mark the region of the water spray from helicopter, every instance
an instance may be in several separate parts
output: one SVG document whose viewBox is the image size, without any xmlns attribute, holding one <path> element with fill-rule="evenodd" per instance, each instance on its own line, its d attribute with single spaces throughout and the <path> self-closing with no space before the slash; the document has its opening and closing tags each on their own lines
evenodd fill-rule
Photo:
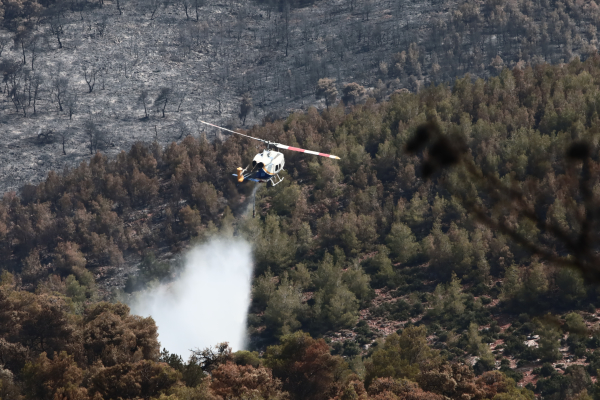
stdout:
<svg viewBox="0 0 600 400">
<path fill-rule="evenodd" d="M 250 299 L 251 283 L 253 264 L 251 245 L 244 240 L 237 238 L 215 238 L 195 247 L 187 253 L 185 265 L 179 277 L 173 282 L 157 286 L 140 293 L 129 302 L 133 313 L 144 316 L 151 316 L 158 326 L 159 340 L 164 348 L 187 359 L 192 349 L 202 349 L 227 340 L 234 351 L 244 349 L 246 344 L 246 320 Z"/>
</svg>

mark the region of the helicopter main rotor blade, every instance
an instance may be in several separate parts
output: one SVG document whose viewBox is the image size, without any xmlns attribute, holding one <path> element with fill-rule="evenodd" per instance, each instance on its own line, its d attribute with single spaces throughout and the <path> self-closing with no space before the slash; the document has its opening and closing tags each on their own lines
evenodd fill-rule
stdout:
<svg viewBox="0 0 600 400">
<path fill-rule="evenodd" d="M 266 143 L 269 145 L 273 145 L 281 149 L 289 150 L 314 155 L 335 159 L 341 159 L 337 156 L 328 154 L 294 147 L 272 142 L 262 139 L 254 137 L 244 134 L 225 128 L 201 120 L 197 120 L 202 123 L 216 128 L 225 131 L 235 134 Z"/>
<path fill-rule="evenodd" d="M 275 143 L 274 145 L 278 148 L 283 149 L 300 152 L 303 153 L 325 157 L 335 159 L 340 159 L 340 157 L 333 155 L 318 152 L 299 148 L 294 147 Z"/>
<path fill-rule="evenodd" d="M 206 125 L 208 125 L 216 128 L 221 130 L 236 134 L 242 136 L 252 139 L 260 141 L 268 144 L 272 142 L 263 139 L 257 138 L 244 134 L 225 128 L 200 120 L 197 120 L 200 122 Z"/>
</svg>

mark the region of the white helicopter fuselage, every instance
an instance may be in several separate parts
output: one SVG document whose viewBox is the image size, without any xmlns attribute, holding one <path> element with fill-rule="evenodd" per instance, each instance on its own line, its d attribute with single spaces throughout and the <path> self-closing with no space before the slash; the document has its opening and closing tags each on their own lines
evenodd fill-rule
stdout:
<svg viewBox="0 0 600 400">
<path fill-rule="evenodd" d="M 272 176 L 277 174 L 283 169 L 285 162 L 283 154 L 277 151 L 271 150 L 264 150 L 263 152 L 256 155 L 253 160 L 252 165 L 253 169 L 256 167 L 260 168 L 268 176 Z"/>
<path fill-rule="evenodd" d="M 270 182 L 274 186 L 281 182 L 283 179 L 277 175 L 282 171 L 285 164 L 284 155 L 278 151 L 267 149 L 261 153 L 257 154 L 254 158 L 251 165 L 245 169 L 238 168 L 237 178 L 240 183 L 246 180 L 262 183 Z"/>
</svg>

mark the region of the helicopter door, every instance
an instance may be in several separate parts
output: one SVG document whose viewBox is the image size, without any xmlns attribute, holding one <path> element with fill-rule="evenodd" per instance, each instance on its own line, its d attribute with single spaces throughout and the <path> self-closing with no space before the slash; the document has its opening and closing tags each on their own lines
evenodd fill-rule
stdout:
<svg viewBox="0 0 600 400">
<path fill-rule="evenodd" d="M 282 170 L 282 163 L 277 163 L 279 164 L 273 164 L 271 165 L 273 169 L 273 175 L 271 179 L 270 180 L 271 184 L 274 186 L 280 183 L 283 179 L 279 174 Z"/>
</svg>

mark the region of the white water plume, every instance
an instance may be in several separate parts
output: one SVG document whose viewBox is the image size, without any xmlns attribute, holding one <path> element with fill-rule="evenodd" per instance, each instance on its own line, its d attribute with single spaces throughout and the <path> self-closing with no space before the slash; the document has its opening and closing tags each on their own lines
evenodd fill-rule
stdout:
<svg viewBox="0 0 600 400">
<path fill-rule="evenodd" d="M 213 239 L 206 243 L 198 246 L 187 253 L 185 267 L 181 274 L 174 282 L 142 292 L 131 305 L 132 313 L 144 316 L 152 316 L 158 327 L 159 341 L 169 352 L 181 355 L 186 360 L 191 349 L 203 349 L 221 342 L 227 341 L 234 351 L 243 349 L 245 345 L 247 312 L 250 302 L 251 282 L 253 263 L 250 243 L 240 239 Z"/>
</svg>

